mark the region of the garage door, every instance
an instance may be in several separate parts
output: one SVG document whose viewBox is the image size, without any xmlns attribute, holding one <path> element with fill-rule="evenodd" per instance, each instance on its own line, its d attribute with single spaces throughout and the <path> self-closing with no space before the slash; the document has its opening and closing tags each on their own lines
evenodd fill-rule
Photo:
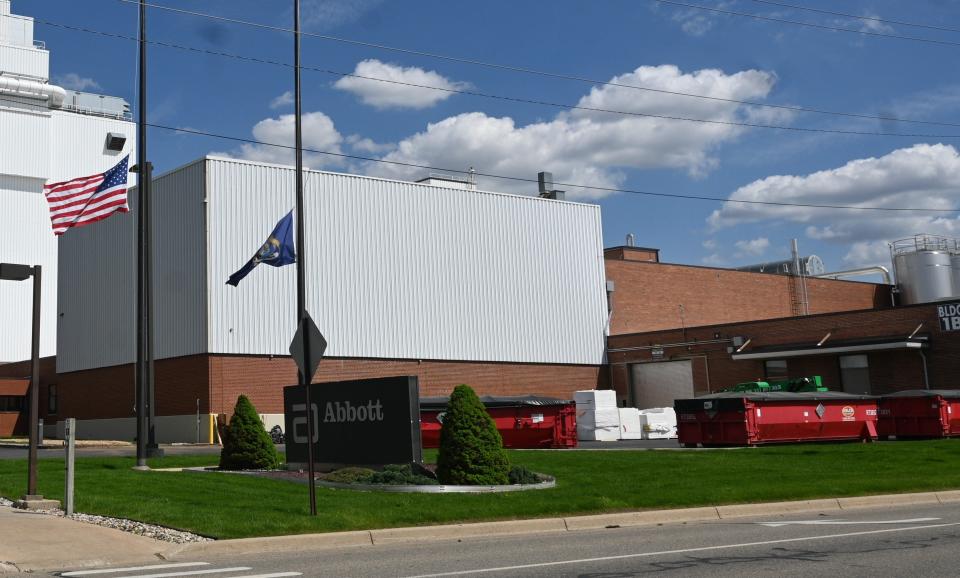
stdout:
<svg viewBox="0 0 960 578">
<path fill-rule="evenodd" d="M 657 407 L 672 407 L 675 399 L 686 399 L 694 397 L 694 391 L 692 369 L 692 364 L 690 360 L 659 362 L 636 364 L 631 365 L 631 371 L 634 405 L 641 409 Z"/>
</svg>

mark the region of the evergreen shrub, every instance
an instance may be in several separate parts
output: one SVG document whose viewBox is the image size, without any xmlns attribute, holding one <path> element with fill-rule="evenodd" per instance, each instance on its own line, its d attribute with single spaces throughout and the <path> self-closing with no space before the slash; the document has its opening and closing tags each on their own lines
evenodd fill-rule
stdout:
<svg viewBox="0 0 960 578">
<path fill-rule="evenodd" d="M 508 483 L 509 460 L 502 446 L 502 439 L 492 419 L 475 393 L 468 385 L 460 385 L 453 389 L 442 424 L 437 466 L 437 477 L 441 484 L 462 485 L 502 485 Z"/>
<path fill-rule="evenodd" d="M 254 406 L 245 395 L 240 395 L 236 403 L 233 414 L 230 420 L 220 457 L 219 468 L 226 470 L 275 469 L 279 466 L 279 456 L 270 436 L 266 430 L 258 415 Z"/>
</svg>

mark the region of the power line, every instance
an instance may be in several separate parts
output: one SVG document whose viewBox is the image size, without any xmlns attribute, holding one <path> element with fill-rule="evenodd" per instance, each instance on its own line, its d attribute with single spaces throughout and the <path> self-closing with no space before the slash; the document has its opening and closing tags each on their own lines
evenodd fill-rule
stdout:
<svg viewBox="0 0 960 578">
<path fill-rule="evenodd" d="M 525 67 L 458 57 L 327 35 L 301 32 L 301 36 L 306 36 L 324 40 L 348 44 L 465 64 L 596 85 L 602 85 L 693 98 L 785 110 L 797 112 L 885 121 L 957 127 L 960 123 L 954 123 L 837 111 L 791 105 L 783 105 L 717 97 L 600 80 L 574 75 L 546 71 Z M 151 3 L 146 3 L 148 7 L 186 15 L 204 18 L 280 32 L 293 33 L 292 29 L 276 26 Z M 137 4 L 139 0 L 116 0 L 123 3 Z"/>
<path fill-rule="evenodd" d="M 939 26 L 921 23 L 889 19 L 882 19 L 877 17 L 838 12 L 806 6 L 795 5 L 769 0 L 748 0 L 757 3 L 772 5 L 780 7 L 800 10 L 830 15 L 875 22 L 880 23 L 915 27 L 948 32 L 960 32 L 960 29 Z"/>
<path fill-rule="evenodd" d="M 724 14 L 751 18 L 759 20 L 789 24 L 826 30 L 878 37 L 900 39 L 939 45 L 943 45 L 956 47 L 960 46 L 960 42 L 901 35 L 837 27 L 795 20 L 764 16 L 758 14 L 742 12 L 687 3 L 674 0 L 647 0 L 653 2 Z"/>
<path fill-rule="evenodd" d="M 535 99 L 485 93 L 471 90 L 440 87 L 374 77 L 302 65 L 302 69 L 335 76 L 352 78 L 417 88 L 497 100 L 557 108 L 568 110 L 578 110 L 637 117 L 750 128 L 759 128 L 807 133 L 836 134 L 856 136 L 873 136 L 934 139 L 953 139 L 960 138 L 960 134 L 901 133 L 881 131 L 873 131 L 815 128 L 710 119 L 704 119 L 681 116 L 618 110 L 560 103 Z M 147 44 L 250 62 L 292 68 L 293 64 L 266 59 L 154 40 Z M 54 22 L 46 20 L 34 19 L 38 23 L 63 29 L 115 38 L 136 41 L 135 37 Z"/>
<path fill-rule="evenodd" d="M 844 210 L 861 210 L 893 212 L 917 212 L 950 213 L 960 212 L 960 209 L 946 209 L 834 205 L 749 200 L 645 191 L 634 189 L 618 188 L 562 182 L 554 182 L 554 185 L 581 189 L 690 200 L 757 205 Z M 333 152 L 307 148 L 303 151 L 334 157 L 387 164 L 449 173 L 468 174 L 483 177 L 528 183 L 538 183 L 537 179 L 517 177 L 447 168 Z M 169 131 L 245 143 L 295 150 L 293 146 L 219 134 L 188 128 L 180 128 L 157 124 L 147 124 L 151 127 Z"/>
<path fill-rule="evenodd" d="M 657 192 L 587 184 L 560 182 L 554 181 L 554 185 L 578 189 L 688 200 L 755 205 L 842 210 L 891 212 L 952 213 L 959 213 L 960 209 L 947 209 L 838 205 L 749 200 L 707 196 Z M 518 177 L 458 169 L 348 154 L 303 147 L 303 151 L 332 157 L 400 166 L 438 172 L 464 174 L 509 181 L 528 183 L 538 183 L 537 179 Z M 150 127 L 176 133 L 213 138 L 235 142 L 295 150 L 294 146 L 241 137 L 237 137 L 190 128 L 172 126 L 154 123 L 146 123 Z M 0 97 L 0 102 L 5 102 L 33 107 L 37 110 L 50 110 L 47 106 Z"/>
</svg>

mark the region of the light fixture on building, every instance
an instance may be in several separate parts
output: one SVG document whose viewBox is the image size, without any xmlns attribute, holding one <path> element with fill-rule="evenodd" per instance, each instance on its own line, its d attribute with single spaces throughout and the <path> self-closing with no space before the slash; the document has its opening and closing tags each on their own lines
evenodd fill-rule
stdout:
<svg viewBox="0 0 960 578">
<path fill-rule="evenodd" d="M 106 141 L 106 149 L 110 151 L 115 151 L 119 152 L 123 150 L 127 139 L 124 134 L 111 132 L 107 134 Z"/>
</svg>

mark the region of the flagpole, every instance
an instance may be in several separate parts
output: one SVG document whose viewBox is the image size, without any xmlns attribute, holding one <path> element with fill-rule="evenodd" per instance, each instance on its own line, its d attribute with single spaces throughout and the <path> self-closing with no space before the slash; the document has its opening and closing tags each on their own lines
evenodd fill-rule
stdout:
<svg viewBox="0 0 960 578">
<path fill-rule="evenodd" d="M 154 421 L 154 389 L 152 343 L 152 297 L 151 198 L 150 193 L 152 173 L 152 167 L 147 158 L 147 102 L 146 79 L 147 54 L 146 29 L 146 0 L 139 0 L 139 83 L 138 90 L 137 165 L 130 171 L 138 173 L 138 215 L 137 224 L 138 252 L 137 267 L 136 380 L 137 469 L 149 469 L 146 462 L 147 457 L 163 456 L 155 442 Z"/>
<path fill-rule="evenodd" d="M 295 99 L 295 142 L 296 164 L 296 238 L 297 304 L 297 318 L 298 328 L 303 334 L 303 359 L 310 359 L 309 332 L 306 327 L 305 286 L 305 265 L 303 175 L 302 141 L 301 70 L 300 0 L 294 0 L 294 39 L 295 48 L 294 63 L 295 79 L 294 83 Z M 317 515 L 315 480 L 315 468 L 313 448 L 314 428 L 310 386 L 312 376 L 306 375 L 304 371 L 298 371 L 299 384 L 305 391 L 307 434 L 308 479 L 310 513 L 313 517 Z"/>
</svg>

